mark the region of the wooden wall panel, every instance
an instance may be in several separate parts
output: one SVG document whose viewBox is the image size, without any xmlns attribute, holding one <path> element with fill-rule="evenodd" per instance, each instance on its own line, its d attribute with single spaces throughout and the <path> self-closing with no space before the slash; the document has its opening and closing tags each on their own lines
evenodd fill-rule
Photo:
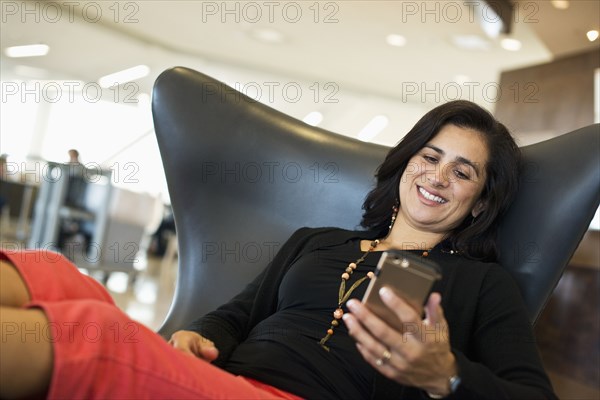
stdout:
<svg viewBox="0 0 600 400">
<path fill-rule="evenodd" d="M 521 69 L 503 72 L 500 78 L 501 95 L 496 103 L 495 116 L 519 136 L 523 136 L 528 133 L 551 132 L 557 135 L 594 123 L 594 88 L 594 70 L 600 67 L 600 51 L 593 51 L 555 60 L 549 63 Z"/>
</svg>

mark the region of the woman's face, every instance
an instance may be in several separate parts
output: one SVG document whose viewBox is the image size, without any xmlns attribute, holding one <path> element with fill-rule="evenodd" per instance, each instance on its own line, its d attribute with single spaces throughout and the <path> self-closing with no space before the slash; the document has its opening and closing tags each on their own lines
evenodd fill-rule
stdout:
<svg viewBox="0 0 600 400">
<path fill-rule="evenodd" d="M 419 151 L 411 158 L 401 178 L 399 187 L 400 207 L 398 218 L 403 220 L 415 229 L 438 233 L 446 233 L 458 226 L 468 214 L 477 215 L 483 210 L 484 204 L 478 200 L 486 182 L 485 168 L 489 155 L 487 145 L 480 133 L 448 124 Z"/>
</svg>

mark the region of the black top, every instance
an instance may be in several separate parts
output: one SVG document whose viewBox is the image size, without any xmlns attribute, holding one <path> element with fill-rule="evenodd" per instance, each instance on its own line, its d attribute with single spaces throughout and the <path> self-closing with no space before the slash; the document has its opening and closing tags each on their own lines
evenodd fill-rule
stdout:
<svg viewBox="0 0 600 400">
<path fill-rule="evenodd" d="M 360 355 L 343 322 L 334 331 L 334 336 L 327 342 L 330 352 L 324 350 L 319 343 L 329 327 L 337 304 L 341 275 L 347 267 L 349 262 L 354 262 L 364 253 L 360 249 L 360 239 L 354 239 L 339 245 L 314 251 L 303 256 L 293 263 L 281 282 L 278 295 L 277 312 L 254 327 L 246 340 L 235 349 L 224 368 L 232 373 L 257 379 L 308 398 L 327 398 L 364 399 L 369 397 L 374 377 L 374 371 Z M 346 288 L 375 268 L 382 252 L 369 253 L 347 282 Z M 352 298 L 362 298 L 368 285 L 368 279 L 352 292 Z"/>
<path fill-rule="evenodd" d="M 434 249 L 428 256 L 442 268 L 443 279 L 434 285 L 433 290 L 441 293 L 445 317 L 448 322 L 451 350 L 455 355 L 462 382 L 456 393 L 448 398 L 474 399 L 556 399 L 538 355 L 527 312 L 517 286 L 508 273 L 496 264 L 475 261 Z M 264 323 L 272 318 L 279 319 L 280 300 L 294 304 L 294 300 L 287 300 L 288 291 L 296 290 L 293 283 L 286 289 L 288 275 L 302 257 L 318 250 L 331 249 L 355 239 L 374 239 L 373 233 L 330 228 L 302 228 L 294 233 L 263 272 L 240 293 L 229 302 L 194 322 L 187 328 L 201 334 L 214 342 L 220 353 L 215 365 L 231 369 L 230 359 L 247 366 L 244 375 L 252 377 L 259 372 L 262 381 L 299 395 L 314 398 L 330 397 L 334 392 L 336 398 L 344 398 L 347 382 L 327 375 L 335 387 L 333 390 L 320 383 L 318 388 L 312 379 L 322 379 L 326 375 L 313 373 L 322 361 L 334 363 L 336 369 L 344 370 L 349 367 L 340 359 L 334 358 L 315 362 L 312 357 L 294 350 L 292 346 L 270 343 L 262 348 L 257 347 L 250 353 L 237 353 L 255 339 L 257 331 L 262 343 L 268 336 L 282 338 L 284 334 L 269 334 L 269 325 Z M 372 382 L 369 397 L 379 399 L 427 399 L 426 394 L 419 388 L 403 386 L 384 377 L 369 367 L 363 372 L 364 360 L 352 361 L 351 370 L 360 375 L 360 383 L 352 383 L 362 391 L 363 383 Z M 294 318 L 296 326 L 303 326 L 300 336 L 293 327 L 286 330 L 295 340 L 306 335 L 316 340 L 324 335 L 331 317 L 324 311 L 324 321 L 320 323 L 320 317 L 309 315 L 321 328 L 305 333 L 307 321 L 290 314 L 291 308 L 285 308 L 281 315 Z M 313 378 L 296 373 L 290 378 L 286 365 L 310 363 L 310 368 L 303 366 L 303 374 L 312 374 Z M 264 350 L 279 352 L 274 360 L 261 360 L 255 352 Z M 333 279 L 333 309 L 337 298 L 339 276 Z M 332 346 L 340 346 L 342 336 L 336 332 L 330 341 Z M 353 358 L 352 349 L 340 356 Z M 289 320 L 280 319 L 276 326 L 280 326 Z M 247 363 L 246 357 L 250 357 L 256 364 Z M 302 296 L 309 303 L 313 301 L 310 297 Z M 266 365 L 269 370 L 261 370 Z M 331 351 L 334 356 L 339 352 Z"/>
</svg>

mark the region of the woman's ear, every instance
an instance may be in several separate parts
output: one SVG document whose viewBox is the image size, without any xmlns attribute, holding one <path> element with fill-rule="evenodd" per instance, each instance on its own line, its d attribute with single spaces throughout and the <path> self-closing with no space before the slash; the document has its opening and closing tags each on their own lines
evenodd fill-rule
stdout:
<svg viewBox="0 0 600 400">
<path fill-rule="evenodd" d="M 486 206 L 486 205 L 485 201 L 480 199 L 481 200 L 478 200 L 473 208 L 471 213 L 474 218 L 476 218 L 485 210 Z"/>
</svg>

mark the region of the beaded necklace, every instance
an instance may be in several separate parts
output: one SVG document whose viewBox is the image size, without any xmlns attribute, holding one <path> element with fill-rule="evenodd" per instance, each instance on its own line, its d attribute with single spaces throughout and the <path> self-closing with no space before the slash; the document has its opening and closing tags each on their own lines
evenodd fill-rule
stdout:
<svg viewBox="0 0 600 400">
<path fill-rule="evenodd" d="M 326 334 L 319 342 L 323 349 L 329 352 L 330 348 L 324 344 L 332 337 L 335 328 L 339 325 L 339 321 L 342 317 L 344 313 L 342 309 L 342 304 L 348 300 L 354 290 L 360 286 L 367 278 L 371 280 L 374 276 L 374 273 L 370 271 L 363 277 L 358 280 L 346 291 L 346 282 L 356 269 L 359 264 L 364 261 L 368 254 L 374 251 L 376 247 L 380 244 L 381 239 L 375 239 L 370 244 L 369 248 L 365 251 L 363 255 L 354 262 L 349 263 L 345 271 L 341 276 L 341 281 L 338 296 L 338 303 L 336 308 L 333 313 L 334 318 L 331 322 L 329 329 L 327 329 Z M 391 222 L 388 228 L 388 232 L 391 232 L 399 210 L 399 204 L 397 200 L 392 208 Z M 441 250 L 442 252 L 452 254 L 460 254 L 460 252 L 452 249 L 448 251 Z M 428 257 L 429 253 L 432 249 L 428 250 L 424 250 L 421 255 L 423 258 Z"/>
<path fill-rule="evenodd" d="M 354 290 L 358 288 L 367 278 L 371 280 L 374 276 L 374 272 L 370 271 L 363 277 L 359 279 L 346 291 L 346 282 L 357 268 L 360 263 L 364 261 L 368 254 L 374 251 L 381 241 L 379 238 L 371 242 L 369 248 L 365 251 L 363 255 L 354 262 L 349 263 L 345 271 L 341 276 L 341 281 L 338 296 L 338 303 L 336 308 L 333 313 L 334 318 L 331 322 L 329 329 L 327 329 L 326 334 L 318 343 L 327 351 L 331 350 L 325 344 L 333 335 L 335 328 L 339 326 L 339 321 L 342 317 L 344 313 L 342 306 L 349 298 Z M 421 255 L 423 258 L 428 257 L 430 250 L 424 250 Z"/>
<path fill-rule="evenodd" d="M 333 313 L 334 318 L 331 322 L 330 328 L 326 331 L 326 335 L 321 339 L 319 343 L 325 350 L 329 351 L 329 347 L 324 344 L 330 339 L 334 332 L 335 327 L 339 326 L 339 321 L 342 317 L 344 313 L 341 307 L 349 298 L 353 291 L 363 283 L 367 278 L 371 279 L 375 275 L 370 270 L 366 275 L 358 280 L 346 291 L 346 282 L 356 269 L 359 264 L 365 260 L 366 256 L 372 252 L 377 247 L 381 240 L 377 239 L 372 241 L 368 250 L 364 252 L 364 254 L 354 262 L 349 263 L 345 271 L 341 276 L 341 281 L 338 296 L 338 304 Z"/>
</svg>

